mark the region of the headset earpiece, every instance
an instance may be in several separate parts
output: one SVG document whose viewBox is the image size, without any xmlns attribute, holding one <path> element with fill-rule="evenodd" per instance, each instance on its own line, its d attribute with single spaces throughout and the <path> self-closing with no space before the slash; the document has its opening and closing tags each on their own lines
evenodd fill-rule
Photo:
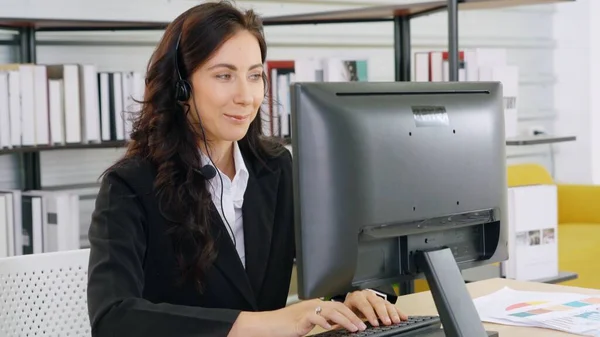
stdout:
<svg viewBox="0 0 600 337">
<path fill-rule="evenodd" d="M 190 99 L 191 93 L 191 86 L 187 80 L 186 81 L 182 75 L 182 71 L 180 68 L 180 60 L 179 46 L 182 35 L 181 31 L 176 42 L 175 51 L 175 57 L 174 55 L 175 63 L 175 68 L 177 73 L 178 79 L 175 85 L 175 97 L 178 102 L 182 103 L 186 103 Z"/>
<path fill-rule="evenodd" d="M 175 98 L 181 103 L 186 103 L 189 99 L 190 97 L 191 87 L 187 81 L 182 79 L 181 79 L 176 82 L 175 89 Z"/>
</svg>

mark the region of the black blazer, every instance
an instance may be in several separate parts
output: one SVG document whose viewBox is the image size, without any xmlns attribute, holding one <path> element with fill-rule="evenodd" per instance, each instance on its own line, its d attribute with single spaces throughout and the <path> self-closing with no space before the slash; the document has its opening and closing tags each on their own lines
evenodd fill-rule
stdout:
<svg viewBox="0 0 600 337">
<path fill-rule="evenodd" d="M 152 187 L 156 172 L 155 167 L 144 160 L 131 160 L 104 176 L 93 213 L 89 233 L 91 248 L 88 273 L 88 307 L 93 336 L 151 337 L 156 336 L 226 336 L 241 311 L 261 311 L 279 309 L 286 305 L 295 251 L 293 217 L 292 172 L 291 154 L 286 150 L 282 156 L 268 160 L 264 165 L 248 152 L 242 151 L 249 174 L 249 178 L 243 206 L 246 264 L 244 268 L 214 204 L 211 215 L 214 233 L 222 231 L 216 243 L 218 257 L 206 277 L 204 294 L 199 294 L 190 282 L 177 286 L 179 275 L 176 271 L 177 262 L 171 241 L 166 234 L 167 222 L 160 212 Z"/>
</svg>

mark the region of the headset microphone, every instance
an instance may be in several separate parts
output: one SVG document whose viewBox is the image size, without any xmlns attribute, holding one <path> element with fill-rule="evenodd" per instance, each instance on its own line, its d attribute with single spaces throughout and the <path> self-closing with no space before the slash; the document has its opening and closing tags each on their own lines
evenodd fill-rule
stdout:
<svg viewBox="0 0 600 337">
<path fill-rule="evenodd" d="M 196 172 L 201 175 L 206 179 L 211 179 L 215 177 L 217 173 L 216 170 L 213 166 L 209 165 L 205 165 L 199 169 L 192 169 Z"/>
</svg>

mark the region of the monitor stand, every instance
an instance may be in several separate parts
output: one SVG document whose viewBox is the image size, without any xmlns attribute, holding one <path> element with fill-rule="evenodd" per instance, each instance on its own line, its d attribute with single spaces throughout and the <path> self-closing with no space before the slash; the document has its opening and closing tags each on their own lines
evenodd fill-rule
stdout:
<svg viewBox="0 0 600 337">
<path fill-rule="evenodd" d="M 498 336 L 497 332 L 486 332 L 471 297 L 467 290 L 464 280 L 453 255 L 449 248 L 442 249 L 416 252 L 415 261 L 418 268 L 424 273 L 433 297 L 443 328 L 443 333 L 439 336 L 456 337 L 481 337 Z M 434 334 L 427 337 L 438 336 Z"/>
</svg>

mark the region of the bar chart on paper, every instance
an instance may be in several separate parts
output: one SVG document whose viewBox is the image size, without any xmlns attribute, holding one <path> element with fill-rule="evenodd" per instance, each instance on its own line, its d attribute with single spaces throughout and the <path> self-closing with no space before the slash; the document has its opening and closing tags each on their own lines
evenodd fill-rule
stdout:
<svg viewBox="0 0 600 337">
<path fill-rule="evenodd" d="M 508 325 L 533 326 L 558 330 L 586 336 L 600 336 L 600 295 L 594 296 L 569 293 L 536 292 L 518 291 L 508 288 L 504 288 L 490 295 L 475 299 L 475 303 L 482 320 L 489 322 Z"/>
<path fill-rule="evenodd" d="M 540 301 L 522 302 L 508 306 L 506 309 L 507 312 L 512 312 L 509 316 L 520 317 L 528 317 L 546 313 L 570 311 L 575 308 L 585 308 L 590 309 L 590 306 L 596 306 L 600 304 L 600 297 L 590 297 L 579 300 L 562 303 L 558 303 L 545 301 Z M 520 311 L 517 309 L 522 309 L 525 311 Z"/>
<path fill-rule="evenodd" d="M 586 312 L 576 316 L 582 318 L 595 321 L 600 321 L 600 312 L 596 311 L 592 311 L 594 312 Z"/>
</svg>

